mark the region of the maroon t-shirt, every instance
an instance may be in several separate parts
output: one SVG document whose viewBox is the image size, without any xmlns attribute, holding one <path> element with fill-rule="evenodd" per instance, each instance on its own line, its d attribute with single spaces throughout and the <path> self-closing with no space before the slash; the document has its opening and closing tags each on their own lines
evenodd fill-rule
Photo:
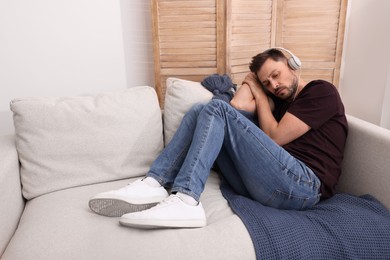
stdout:
<svg viewBox="0 0 390 260">
<path fill-rule="evenodd" d="M 335 192 L 335 187 L 341 173 L 341 165 L 348 129 L 347 121 L 345 115 L 344 107 L 338 92 L 334 85 L 328 82 L 321 80 L 312 81 L 306 85 L 293 102 L 285 102 L 280 104 L 275 111 L 276 120 L 280 120 L 286 111 L 292 114 L 304 122 L 312 128 L 309 131 L 299 138 L 283 146 L 289 153 L 306 164 L 318 176 L 322 183 L 321 187 L 322 199 L 331 197 Z"/>
</svg>

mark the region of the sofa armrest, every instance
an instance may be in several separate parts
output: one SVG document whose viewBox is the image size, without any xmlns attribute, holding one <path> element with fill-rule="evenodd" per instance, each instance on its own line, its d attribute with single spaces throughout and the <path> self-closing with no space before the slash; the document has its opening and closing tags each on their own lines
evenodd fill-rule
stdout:
<svg viewBox="0 0 390 260">
<path fill-rule="evenodd" d="M 1 232 L 0 239 L 0 256 L 3 254 L 18 225 L 22 213 L 24 208 L 25 202 L 22 196 L 19 169 L 19 164 L 18 155 L 16 149 L 14 137 L 11 134 L 6 136 L 0 136 L 0 188 L 1 194 L 0 217 L 0 228 Z"/>
<path fill-rule="evenodd" d="M 390 210 L 390 194 L 389 190 L 390 184 L 390 131 L 370 123 L 348 115 L 349 132 L 346 145 L 341 175 L 338 190 L 356 195 L 370 194 L 379 200 Z"/>
</svg>

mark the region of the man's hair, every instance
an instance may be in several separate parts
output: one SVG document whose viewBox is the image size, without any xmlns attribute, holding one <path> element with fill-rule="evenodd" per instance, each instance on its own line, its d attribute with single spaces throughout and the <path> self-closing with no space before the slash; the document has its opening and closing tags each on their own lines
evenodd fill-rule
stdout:
<svg viewBox="0 0 390 260">
<path fill-rule="evenodd" d="M 271 58 L 272 60 L 277 61 L 283 60 L 287 60 L 286 56 L 283 53 L 283 52 L 277 49 L 270 49 L 258 54 L 252 58 L 252 60 L 249 66 L 250 71 L 256 74 L 261 68 L 267 59 Z"/>
</svg>

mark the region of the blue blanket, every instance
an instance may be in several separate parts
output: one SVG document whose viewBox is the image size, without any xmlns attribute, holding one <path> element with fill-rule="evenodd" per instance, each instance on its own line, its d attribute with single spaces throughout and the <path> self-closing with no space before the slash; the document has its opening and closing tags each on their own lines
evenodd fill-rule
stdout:
<svg viewBox="0 0 390 260">
<path fill-rule="evenodd" d="M 359 197 L 346 194 L 338 194 L 330 199 L 321 202 L 311 209 L 303 211 L 285 210 L 280 210 L 264 206 L 257 202 L 237 194 L 225 183 L 222 183 L 221 189 L 224 196 L 228 201 L 230 206 L 241 219 L 247 228 L 252 239 L 256 253 L 257 259 L 344 259 L 390 259 L 390 212 L 374 198 L 368 195 Z"/>
</svg>

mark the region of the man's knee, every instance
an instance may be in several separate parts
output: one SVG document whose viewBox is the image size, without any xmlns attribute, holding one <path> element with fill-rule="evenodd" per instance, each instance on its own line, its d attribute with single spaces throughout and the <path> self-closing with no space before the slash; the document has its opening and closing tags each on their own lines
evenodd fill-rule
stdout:
<svg viewBox="0 0 390 260">
<path fill-rule="evenodd" d="M 200 112 L 204 109 L 215 111 L 224 111 L 226 110 L 225 107 L 229 107 L 230 105 L 224 101 L 217 99 L 213 99 L 206 103 L 198 103 L 192 106 L 188 112 L 186 113 L 189 113 L 199 115 Z"/>
</svg>

